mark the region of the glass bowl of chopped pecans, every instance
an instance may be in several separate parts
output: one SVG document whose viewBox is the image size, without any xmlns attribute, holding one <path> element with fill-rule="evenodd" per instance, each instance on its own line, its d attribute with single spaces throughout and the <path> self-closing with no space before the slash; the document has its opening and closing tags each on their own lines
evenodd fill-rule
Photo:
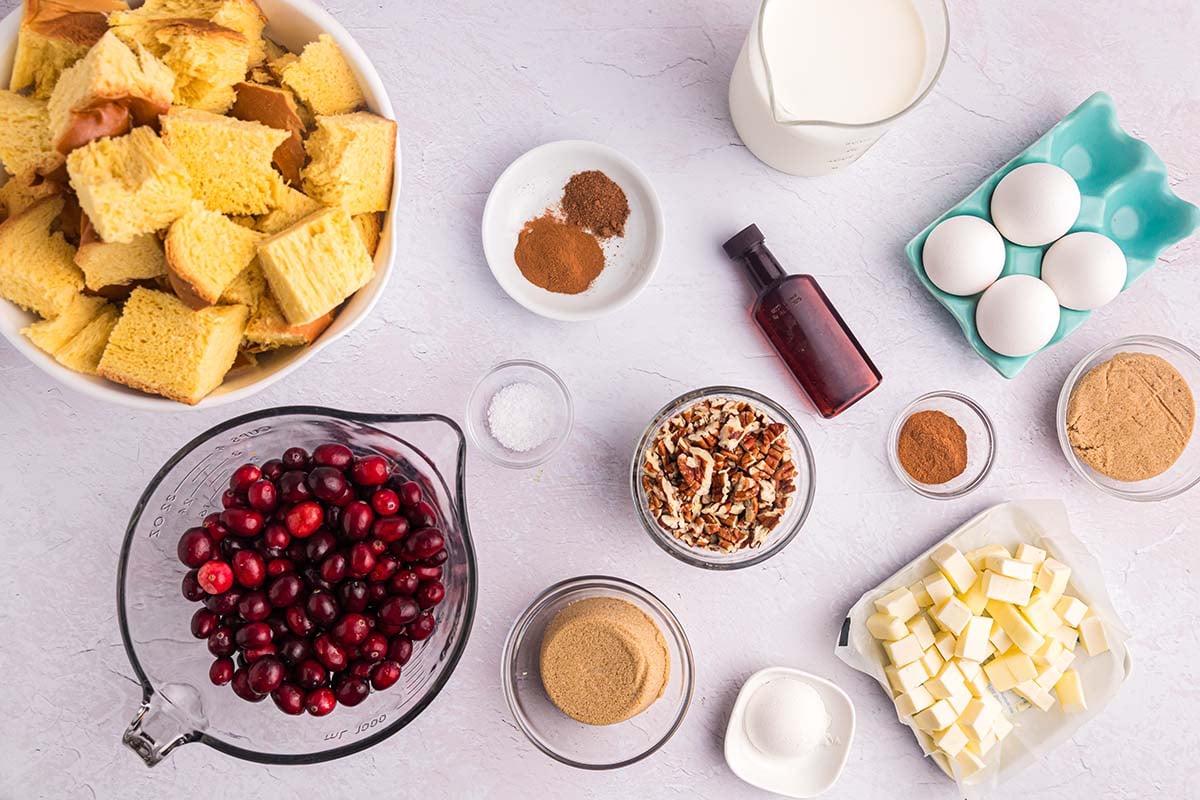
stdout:
<svg viewBox="0 0 1200 800">
<path fill-rule="evenodd" d="M 729 386 L 711 386 L 691 391 L 673 400 L 658 412 L 639 441 L 631 464 L 631 489 L 639 518 L 650 537 L 668 553 L 693 566 L 719 570 L 738 569 L 761 563 L 783 549 L 798 533 L 810 512 L 815 490 L 815 467 L 810 446 L 796 420 L 776 402 L 751 390 Z"/>
</svg>

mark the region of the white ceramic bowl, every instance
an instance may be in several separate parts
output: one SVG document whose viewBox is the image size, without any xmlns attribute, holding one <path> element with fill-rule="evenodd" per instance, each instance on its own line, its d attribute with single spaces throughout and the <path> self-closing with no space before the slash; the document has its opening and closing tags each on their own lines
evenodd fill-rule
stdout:
<svg viewBox="0 0 1200 800">
<path fill-rule="evenodd" d="M 564 140 L 538 146 L 518 158 L 501 174 L 490 193 L 483 212 L 482 235 L 485 257 L 496 280 L 511 298 L 532 312 L 555 320 L 572 321 L 591 319 L 615 311 L 633 300 L 648 284 L 659 263 L 663 247 L 665 223 L 660 201 L 648 178 L 631 160 L 609 147 L 588 141 Z M 601 170 L 624 190 L 631 209 L 624 236 L 604 243 L 606 266 L 587 290 L 575 295 L 550 292 L 529 282 L 515 264 L 514 253 L 520 231 L 528 220 L 538 217 L 561 200 L 563 188 L 571 176 L 585 170 Z"/>
<path fill-rule="evenodd" d="M 245 399 L 291 373 L 325 347 L 351 330 L 367 316 L 386 288 L 395 255 L 394 223 L 401 185 L 400 147 L 397 143 L 392 195 L 375 258 L 376 271 L 373 279 L 348 301 L 333 322 L 312 345 L 302 348 L 289 348 L 260 356 L 256 367 L 231 377 L 195 407 L 136 391 L 96 376 L 83 375 L 63 367 L 21 335 L 20 330 L 38 318 L 0 298 L 0 334 L 37 367 L 70 388 L 96 398 L 139 409 L 172 411 L 214 407 Z M 379 75 L 354 40 L 331 15 L 312 0 L 258 0 L 268 22 L 265 34 L 294 51 L 326 32 L 336 41 L 357 75 L 371 111 L 394 120 L 394 111 Z M 23 7 L 18 7 L 0 22 L 0 85 L 8 86 Z"/>
</svg>

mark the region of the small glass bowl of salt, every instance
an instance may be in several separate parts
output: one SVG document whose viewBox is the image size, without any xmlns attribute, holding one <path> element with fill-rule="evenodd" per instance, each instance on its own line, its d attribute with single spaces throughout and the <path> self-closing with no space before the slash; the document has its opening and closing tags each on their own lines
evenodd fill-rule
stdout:
<svg viewBox="0 0 1200 800">
<path fill-rule="evenodd" d="M 474 445 L 492 462 L 511 469 L 527 469 L 547 462 L 568 437 L 573 424 L 573 404 L 568 389 L 558 375 L 544 365 L 530 360 L 509 360 L 497 365 L 481 378 L 472 391 L 467 404 L 467 428 Z"/>
</svg>

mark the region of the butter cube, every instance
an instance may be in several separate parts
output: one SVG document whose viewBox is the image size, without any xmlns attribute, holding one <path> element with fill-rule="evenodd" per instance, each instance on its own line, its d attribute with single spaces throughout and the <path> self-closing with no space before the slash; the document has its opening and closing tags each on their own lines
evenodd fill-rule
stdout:
<svg viewBox="0 0 1200 800">
<path fill-rule="evenodd" d="M 920 645 L 915 635 L 910 634 L 896 641 L 883 641 L 883 647 L 891 662 L 898 667 L 902 667 L 913 662 L 919 661 L 924 655 L 924 650 Z"/>
<path fill-rule="evenodd" d="M 910 632 L 904 621 L 896 617 L 881 612 L 877 612 L 866 619 L 866 626 L 869 632 L 877 639 L 889 641 L 895 641 L 908 636 Z"/>
<path fill-rule="evenodd" d="M 956 647 L 956 637 L 951 633 L 947 631 L 940 631 L 935 638 L 935 647 L 944 659 L 949 659 L 953 657 Z"/>
<path fill-rule="evenodd" d="M 1037 674 L 1037 668 L 1030 656 L 1016 649 L 1013 649 L 1005 653 L 1002 657 L 1008 660 L 1008 668 L 1018 683 L 1034 680 Z"/>
<path fill-rule="evenodd" d="M 1024 653 L 1031 654 L 1037 651 L 1042 645 L 1045 638 L 1033 628 L 1016 607 L 1010 604 L 994 600 L 989 600 L 986 610 L 998 625 L 1002 627 L 1013 643 Z"/>
<path fill-rule="evenodd" d="M 1033 681 L 1037 674 L 1036 668 L 1029 656 L 1019 651 L 1011 651 L 982 666 L 992 685 L 1000 692 L 1012 690 L 1016 685 L 1025 681 Z"/>
<path fill-rule="evenodd" d="M 1044 690 L 1049 691 L 1053 688 L 1062 676 L 1063 671 L 1052 665 L 1048 665 L 1039 672 L 1034 682 Z"/>
<path fill-rule="evenodd" d="M 929 675 L 937 675 L 943 667 L 945 660 L 935 646 L 926 650 L 921 662 Z"/>
<path fill-rule="evenodd" d="M 992 748 L 997 743 L 997 739 L 993 732 L 989 731 L 981 739 L 969 741 L 966 747 L 977 755 L 982 759 Z"/>
<path fill-rule="evenodd" d="M 975 698 L 965 684 L 961 688 L 957 689 L 951 696 L 945 699 L 955 711 L 956 715 L 961 716 L 966 707 Z"/>
<path fill-rule="evenodd" d="M 957 596 L 970 610 L 972 614 L 977 616 L 983 613 L 988 599 L 983 590 L 983 586 L 981 581 L 976 581 L 967 592 Z"/>
<path fill-rule="evenodd" d="M 968 736 L 958 725 L 952 724 L 940 732 L 934 734 L 933 741 L 936 747 L 951 757 L 955 757 L 968 743 Z"/>
<path fill-rule="evenodd" d="M 984 594 L 990 600 L 996 600 L 1017 605 L 1024 605 L 1028 603 L 1034 586 L 1032 582 L 1019 580 L 1003 576 L 989 571 L 985 571 L 982 580 Z"/>
<path fill-rule="evenodd" d="M 953 661 L 947 661 L 935 677 L 930 678 L 924 685 L 936 699 L 947 699 L 957 691 L 966 689 L 964 676 Z"/>
<path fill-rule="evenodd" d="M 981 665 L 974 661 L 960 659 L 956 659 L 954 663 L 963 675 L 968 681 L 975 675 L 981 672 Z"/>
<path fill-rule="evenodd" d="M 888 593 L 881 598 L 874 601 L 875 608 L 880 612 L 904 620 L 909 620 L 920 612 L 915 596 L 905 587 L 900 587 Z"/>
<path fill-rule="evenodd" d="M 934 645 L 935 640 L 935 636 L 930 626 L 927 618 L 923 615 L 920 615 L 908 621 L 908 629 L 917 639 L 923 650 L 927 650 Z"/>
<path fill-rule="evenodd" d="M 1062 595 L 1066 590 L 1070 576 L 1070 569 L 1060 562 L 1052 558 L 1046 558 L 1039 568 L 1035 582 L 1036 586 L 1047 594 L 1057 596 Z"/>
<path fill-rule="evenodd" d="M 986 567 L 986 563 L 989 558 L 1011 558 L 1011 553 L 1004 546 L 997 544 L 990 544 L 970 551 L 965 554 L 968 561 L 977 572 L 982 572 Z"/>
<path fill-rule="evenodd" d="M 1025 607 L 1020 610 L 1030 623 L 1039 633 L 1046 635 L 1061 626 L 1062 621 L 1054 609 L 1058 598 L 1059 597 L 1038 592 L 1033 596 Z"/>
<path fill-rule="evenodd" d="M 917 661 L 902 667 L 891 665 L 885 666 L 885 673 L 894 692 L 898 693 L 906 693 L 925 683 L 929 676 L 921 662 Z"/>
<path fill-rule="evenodd" d="M 1076 657 L 1073 651 L 1064 649 L 1064 651 L 1054 660 L 1053 665 L 1055 668 L 1065 673 Z"/>
<path fill-rule="evenodd" d="M 985 767 L 985 762 L 968 748 L 964 747 L 954 759 L 955 771 L 960 779 L 968 779 Z"/>
<path fill-rule="evenodd" d="M 944 730 L 956 721 L 958 716 L 950 704 L 943 700 L 938 700 L 934 704 L 915 715 L 913 721 L 920 729 L 929 732 Z"/>
<path fill-rule="evenodd" d="M 1029 563 L 1035 566 L 1039 565 L 1046 559 L 1047 555 L 1046 550 L 1024 543 L 1020 543 L 1016 550 L 1016 559 L 1022 561 Z"/>
<path fill-rule="evenodd" d="M 1078 630 L 1064 624 L 1054 631 L 1049 634 L 1049 637 L 1061 642 L 1067 650 L 1073 651 L 1078 643 Z"/>
<path fill-rule="evenodd" d="M 967 623 L 973 616 L 969 608 L 960 600 L 956 597 L 951 597 L 931 610 L 931 615 L 941 628 L 950 632 L 958 637 Z"/>
<path fill-rule="evenodd" d="M 966 592 L 977 578 L 977 573 L 966 558 L 956 547 L 947 543 L 935 549 L 931 555 L 931 559 L 946 577 L 957 592 Z"/>
<path fill-rule="evenodd" d="M 993 624 L 989 638 L 990 643 L 994 646 L 995 650 L 1001 652 L 1007 651 L 1012 645 L 1012 642 L 1008 635 L 999 624 Z"/>
<path fill-rule="evenodd" d="M 1089 656 L 1095 656 L 1108 651 L 1110 646 L 1106 631 L 1099 617 L 1093 614 L 1088 614 L 1080 623 L 1078 629 L 1080 640 Z"/>
<path fill-rule="evenodd" d="M 981 670 L 979 673 L 973 676 L 967 678 L 967 687 L 975 698 L 980 698 L 991 697 L 989 689 L 989 680 L 987 675 Z"/>
<path fill-rule="evenodd" d="M 989 557 L 986 562 L 986 568 L 993 573 L 1017 580 L 1026 581 L 1032 581 L 1034 577 L 1034 565 L 1027 562 L 1016 559 L 1000 557 Z"/>
<path fill-rule="evenodd" d="M 1047 638 L 1044 643 L 1032 656 L 1034 662 L 1040 666 L 1052 665 L 1065 648 L 1059 640 L 1052 638 Z"/>
<path fill-rule="evenodd" d="M 1001 714 L 995 719 L 993 727 L 993 732 L 999 742 L 1009 735 L 1012 731 L 1014 726 L 1007 718 Z"/>
<path fill-rule="evenodd" d="M 956 723 L 973 739 L 977 741 L 992 732 L 996 712 L 993 708 L 977 699 L 971 699 Z"/>
<path fill-rule="evenodd" d="M 970 619 L 957 641 L 955 653 L 957 658 L 978 662 L 984 661 L 988 655 L 989 638 L 993 624 L 993 620 L 986 617 L 975 616 Z"/>
<path fill-rule="evenodd" d="M 1088 610 L 1088 606 L 1078 599 L 1069 595 L 1065 595 L 1060 598 L 1055 606 L 1055 611 L 1067 626 L 1078 627 Z"/>
<path fill-rule="evenodd" d="M 907 588 L 913 595 L 917 602 L 918 606 L 922 609 L 929 607 L 933 605 L 932 599 L 929 595 L 923 581 L 919 581 Z"/>
<path fill-rule="evenodd" d="M 1012 690 L 1021 697 L 1042 711 L 1048 711 L 1055 701 L 1055 697 L 1041 687 L 1033 680 L 1018 683 Z"/>
<path fill-rule="evenodd" d="M 927 593 L 931 598 L 933 607 L 938 605 L 954 595 L 954 588 L 950 582 L 940 571 L 932 575 L 928 576 L 922 581 Z"/>
<path fill-rule="evenodd" d="M 1054 688 L 1062 705 L 1063 711 L 1067 713 L 1079 713 L 1087 710 L 1086 700 L 1080 677 L 1077 671 L 1072 669 L 1065 671 Z"/>
<path fill-rule="evenodd" d="M 919 712 L 924 710 L 934 703 L 935 699 L 929 691 L 923 686 L 917 686 L 912 691 L 899 694 L 895 700 L 897 711 L 903 716 L 912 716 Z"/>
</svg>

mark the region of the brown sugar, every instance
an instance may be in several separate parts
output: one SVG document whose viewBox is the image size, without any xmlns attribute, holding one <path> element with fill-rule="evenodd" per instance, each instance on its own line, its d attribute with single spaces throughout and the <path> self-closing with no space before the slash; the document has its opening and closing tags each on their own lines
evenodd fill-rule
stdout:
<svg viewBox="0 0 1200 800">
<path fill-rule="evenodd" d="M 608 725 L 624 721 L 644 711 L 663 694 L 670 675 L 670 657 L 662 633 L 650 617 L 634 605 L 622 599 L 607 597 L 590 597 L 570 604 L 552 619 L 544 632 L 540 652 L 541 679 L 547 695 L 562 712 L 574 719 L 590 725 Z"/>
<path fill-rule="evenodd" d="M 960 425 L 950 416 L 940 411 L 925 410 L 914 413 L 905 420 L 898 437 L 897 454 L 903 468 L 917 482 L 930 485 L 944 484 L 960 475 L 966 469 L 968 457 L 966 434 Z"/>
<path fill-rule="evenodd" d="M 1089 370 L 1076 385 L 1069 400 L 1067 412 L 1067 433 L 1072 448 L 1080 459 L 1098 472 L 1116 480 L 1129 482 L 1149 479 L 1167 471 L 1182 454 L 1192 435 L 1195 417 L 1194 399 L 1187 382 L 1171 364 L 1160 357 L 1142 353 L 1121 353 Z"/>
<path fill-rule="evenodd" d="M 514 259 L 523 276 L 532 283 L 546 290 L 559 293 L 577 294 L 586 290 L 604 267 L 604 255 L 598 240 L 586 231 L 558 220 L 553 214 L 549 213 L 526 222 L 518 237 L 518 242 L 514 252 Z"/>
</svg>

